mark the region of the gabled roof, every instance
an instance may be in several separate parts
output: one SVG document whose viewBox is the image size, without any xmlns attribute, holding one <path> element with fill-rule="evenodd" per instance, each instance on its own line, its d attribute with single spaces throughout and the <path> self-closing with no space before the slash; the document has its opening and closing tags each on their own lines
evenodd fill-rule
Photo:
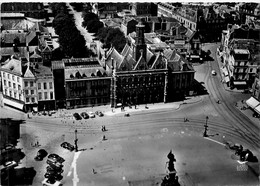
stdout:
<svg viewBox="0 0 260 186">
<path fill-rule="evenodd" d="M 24 75 L 25 78 L 34 78 L 35 77 L 31 70 L 30 69 L 30 63 L 27 63 L 27 68 Z"/>
<path fill-rule="evenodd" d="M 151 65 L 151 69 L 165 69 L 165 65 L 166 67 L 165 62 L 165 61 L 162 56 L 161 54 L 158 54 L 157 53 L 156 58 L 152 66 Z"/>
<path fill-rule="evenodd" d="M 143 57 L 142 55 L 141 55 L 135 66 L 133 70 L 147 70 L 148 68 L 146 61 Z"/>
<path fill-rule="evenodd" d="M 166 49 L 165 51 L 164 49 L 164 55 L 165 57 L 168 61 L 168 67 L 173 71 L 192 71 L 194 70 L 192 66 L 185 58 L 180 55 L 174 50 L 170 49 Z"/>
<path fill-rule="evenodd" d="M 13 58 L 9 60 L 8 60 L 5 65 L 4 65 L 0 68 L 5 69 L 11 72 L 21 75 L 23 74 L 22 69 L 21 61 Z"/>
<path fill-rule="evenodd" d="M 123 60 L 123 56 L 119 54 L 115 48 L 113 47 L 106 53 L 108 53 L 107 56 L 106 64 L 107 64 L 109 68 L 112 68 L 112 57 L 114 61 L 114 65 L 116 65 L 115 69 L 116 68 L 118 68 L 122 62 Z"/>
<path fill-rule="evenodd" d="M 28 61 L 29 57 L 29 53 L 28 55 L 27 47 L 17 47 L 18 51 L 19 52 L 15 52 L 13 47 L 0 47 L 0 58 L 1 60 L 3 55 L 4 56 L 8 55 L 12 56 L 12 55 L 17 57 L 17 58 L 21 57 L 22 58 L 26 58 Z"/>
<path fill-rule="evenodd" d="M 43 58 L 35 52 L 33 52 L 35 53 L 31 55 L 30 58 Z"/>
</svg>

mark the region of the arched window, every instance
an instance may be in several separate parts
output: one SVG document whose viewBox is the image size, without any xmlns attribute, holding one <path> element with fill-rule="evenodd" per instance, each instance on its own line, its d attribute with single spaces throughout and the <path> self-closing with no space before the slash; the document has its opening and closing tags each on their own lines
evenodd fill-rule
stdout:
<svg viewBox="0 0 260 186">
<path fill-rule="evenodd" d="M 77 79 L 78 78 L 81 78 L 81 75 L 79 71 L 77 71 L 75 75 Z"/>
<path fill-rule="evenodd" d="M 103 76 L 101 75 L 103 74 L 99 71 L 101 70 L 97 70 L 96 75 L 99 77 Z"/>
<path fill-rule="evenodd" d="M 91 77 L 95 77 L 95 74 L 93 73 L 91 73 Z"/>
<path fill-rule="evenodd" d="M 74 77 L 74 75 L 72 74 L 70 74 L 70 78 L 73 79 Z"/>
</svg>

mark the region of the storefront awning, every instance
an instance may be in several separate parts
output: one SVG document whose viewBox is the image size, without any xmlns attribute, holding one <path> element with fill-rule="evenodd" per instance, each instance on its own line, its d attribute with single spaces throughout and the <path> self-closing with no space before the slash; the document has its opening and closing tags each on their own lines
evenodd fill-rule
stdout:
<svg viewBox="0 0 260 186">
<path fill-rule="evenodd" d="M 258 100 L 253 97 L 249 98 L 247 101 L 246 99 L 246 104 L 253 109 L 255 109 L 260 103 Z"/>
<path fill-rule="evenodd" d="M 9 99 L 3 98 L 3 100 L 4 104 L 17 108 L 21 110 L 23 110 L 23 108 L 24 104 L 19 103 Z"/>
</svg>

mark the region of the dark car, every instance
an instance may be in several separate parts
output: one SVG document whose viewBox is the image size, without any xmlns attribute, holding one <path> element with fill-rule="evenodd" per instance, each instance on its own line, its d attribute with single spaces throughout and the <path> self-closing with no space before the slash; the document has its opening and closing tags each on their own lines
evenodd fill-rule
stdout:
<svg viewBox="0 0 260 186">
<path fill-rule="evenodd" d="M 40 149 L 37 153 L 36 157 L 34 159 L 37 161 L 42 161 L 48 154 L 46 150 L 42 149 Z"/>
<path fill-rule="evenodd" d="M 81 115 L 84 119 L 88 119 L 89 117 L 89 116 L 86 112 L 82 112 Z"/>
<path fill-rule="evenodd" d="M 48 157 L 48 159 L 51 159 L 57 162 L 62 163 L 65 161 L 63 158 L 56 154 L 50 154 Z"/>
<path fill-rule="evenodd" d="M 55 173 L 51 173 L 47 172 L 48 173 L 45 173 L 44 177 L 47 178 L 52 179 L 52 178 L 59 181 L 63 179 L 63 176 L 60 174 Z"/>
<path fill-rule="evenodd" d="M 81 120 L 82 119 L 80 115 L 78 113 L 74 113 L 73 115 L 76 120 Z"/>
<path fill-rule="evenodd" d="M 73 151 L 75 149 L 73 145 L 67 142 L 63 142 L 60 146 L 68 150 Z"/>
<path fill-rule="evenodd" d="M 47 159 L 46 163 L 51 167 L 51 168 L 56 169 L 58 170 L 63 168 L 63 165 L 60 163 L 56 161 L 53 161 L 53 159 Z"/>
<path fill-rule="evenodd" d="M 62 173 L 65 171 L 61 168 L 63 167 L 61 167 L 47 166 L 46 168 L 47 172 L 53 172 Z"/>
<path fill-rule="evenodd" d="M 97 111 L 94 113 L 100 117 L 104 116 L 104 115 L 101 111 Z"/>
</svg>

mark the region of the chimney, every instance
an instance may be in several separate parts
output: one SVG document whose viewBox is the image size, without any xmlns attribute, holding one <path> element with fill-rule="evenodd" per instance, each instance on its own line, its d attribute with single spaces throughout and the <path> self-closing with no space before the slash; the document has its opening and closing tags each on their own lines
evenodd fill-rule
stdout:
<svg viewBox="0 0 260 186">
<path fill-rule="evenodd" d="M 112 64 L 112 70 L 114 70 L 114 60 L 115 59 L 111 58 Z"/>
</svg>

